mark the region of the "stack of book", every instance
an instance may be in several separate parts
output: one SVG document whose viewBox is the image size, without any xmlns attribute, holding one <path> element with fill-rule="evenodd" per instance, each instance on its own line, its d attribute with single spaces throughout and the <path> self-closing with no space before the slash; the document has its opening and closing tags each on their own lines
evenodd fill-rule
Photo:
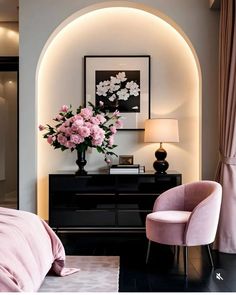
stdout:
<svg viewBox="0 0 236 295">
<path fill-rule="evenodd" d="M 120 164 L 116 165 L 112 165 L 110 168 L 110 174 L 138 174 L 139 172 L 140 166 L 139 164 L 135 164 L 131 165 L 133 164 L 127 165 Z"/>
</svg>

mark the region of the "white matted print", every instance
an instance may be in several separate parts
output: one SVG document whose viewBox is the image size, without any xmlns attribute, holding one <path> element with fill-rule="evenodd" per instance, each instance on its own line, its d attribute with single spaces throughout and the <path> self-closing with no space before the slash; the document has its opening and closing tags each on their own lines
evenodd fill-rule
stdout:
<svg viewBox="0 0 236 295">
<path fill-rule="evenodd" d="M 145 120 L 150 118 L 150 56 L 84 56 L 84 75 L 85 83 L 84 87 L 85 93 L 85 105 L 88 105 L 88 101 L 98 106 L 100 100 L 104 103 L 104 107 L 111 112 L 119 110 L 123 118 L 124 125 L 123 130 L 140 130 L 144 129 L 144 124 Z"/>
</svg>

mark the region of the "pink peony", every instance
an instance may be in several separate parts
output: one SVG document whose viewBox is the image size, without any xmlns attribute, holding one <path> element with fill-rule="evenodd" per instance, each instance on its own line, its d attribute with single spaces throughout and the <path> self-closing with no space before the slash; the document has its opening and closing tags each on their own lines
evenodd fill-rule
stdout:
<svg viewBox="0 0 236 295">
<path fill-rule="evenodd" d="M 40 131 L 42 131 L 46 129 L 46 127 L 40 124 L 38 127 Z"/>
<path fill-rule="evenodd" d="M 118 128 L 122 128 L 123 126 L 123 122 L 122 121 L 118 119 L 115 123 L 115 127 Z"/>
<path fill-rule="evenodd" d="M 84 138 L 89 137 L 91 132 L 89 128 L 87 127 L 83 127 L 83 126 L 79 128 L 79 135 L 83 137 Z"/>
<path fill-rule="evenodd" d="M 106 122 L 106 119 L 103 115 L 99 114 L 97 115 L 96 116 L 96 117 L 102 125 L 104 123 Z"/>
<path fill-rule="evenodd" d="M 82 117 L 81 117 L 77 119 L 76 119 L 72 125 L 72 130 L 76 131 L 80 127 L 84 124 L 84 121 Z"/>
<path fill-rule="evenodd" d="M 101 146 L 103 142 L 103 139 L 102 138 L 98 138 L 96 139 L 92 139 L 92 142 L 93 146 Z"/>
<path fill-rule="evenodd" d="M 73 133 L 70 137 L 70 141 L 75 144 L 79 144 L 83 142 L 84 140 L 84 138 L 78 135 L 74 134 Z"/>
<path fill-rule="evenodd" d="M 115 126 L 111 126 L 110 129 L 112 133 L 112 134 L 116 134 L 117 132 L 117 130 Z"/>
<path fill-rule="evenodd" d="M 67 138 L 61 134 L 59 134 L 57 138 L 58 141 L 61 145 L 65 145 L 67 141 Z"/>
<path fill-rule="evenodd" d="M 72 149 L 72 148 L 76 148 L 76 146 L 73 142 L 69 141 L 67 141 L 65 145 L 67 148 Z"/>
<path fill-rule="evenodd" d="M 119 116 L 120 114 L 120 113 L 117 109 L 113 114 L 113 116 Z"/>
<path fill-rule="evenodd" d="M 66 127 L 69 127 L 71 124 L 70 119 L 68 119 L 62 124 Z"/>
<path fill-rule="evenodd" d="M 81 109 L 80 115 L 85 119 L 87 120 L 91 118 L 89 117 L 92 117 L 93 114 L 91 109 L 87 108 L 82 108 L 84 109 Z"/>
<path fill-rule="evenodd" d="M 100 123 L 100 120 L 96 117 L 91 117 L 90 120 L 91 123 L 97 125 L 101 124 Z"/>
<path fill-rule="evenodd" d="M 59 121 L 61 121 L 64 117 L 60 115 L 57 115 L 54 120 Z"/>
<path fill-rule="evenodd" d="M 51 145 L 53 142 L 53 136 L 51 135 L 50 134 L 47 138 L 47 142 Z"/>
<path fill-rule="evenodd" d="M 57 131 L 60 132 L 65 133 L 66 129 L 66 128 L 63 124 L 57 128 Z"/>
<path fill-rule="evenodd" d="M 66 105 L 64 105 L 60 108 L 60 112 L 62 112 L 66 113 L 69 109 L 70 108 Z"/>
<path fill-rule="evenodd" d="M 112 163 L 111 162 L 111 160 L 107 158 L 105 158 L 105 162 L 108 164 Z"/>
<path fill-rule="evenodd" d="M 70 127 L 66 127 L 68 128 L 65 128 L 65 136 L 70 136 L 72 133 L 72 129 Z"/>
<path fill-rule="evenodd" d="M 114 144 L 114 136 L 113 135 L 109 137 L 108 144 L 110 147 Z"/>
</svg>

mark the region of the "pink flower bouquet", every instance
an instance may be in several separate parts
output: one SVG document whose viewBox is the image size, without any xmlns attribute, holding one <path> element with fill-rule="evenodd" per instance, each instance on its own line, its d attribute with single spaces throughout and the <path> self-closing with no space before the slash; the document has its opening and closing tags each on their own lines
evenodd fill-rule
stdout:
<svg viewBox="0 0 236 295">
<path fill-rule="evenodd" d="M 53 119 L 56 123 L 54 127 L 47 124 L 44 126 L 39 124 L 39 131 L 48 131 L 42 136 L 46 138 L 48 143 L 56 149 L 60 148 L 63 151 L 67 149 L 76 150 L 81 153 L 87 150 L 87 147 L 96 148 L 99 153 L 103 153 L 105 156 L 105 161 L 109 163 L 108 155 L 117 155 L 112 151 L 117 145 L 114 144 L 114 137 L 117 131 L 117 128 L 122 128 L 122 124 L 121 117 L 118 110 L 111 114 L 107 110 L 103 110 L 103 104 L 101 101 L 99 107 L 95 106 L 91 103 L 88 103 L 89 107 L 85 107 L 80 106 L 73 115 L 72 107 L 64 105 L 61 108 L 58 115 Z"/>
</svg>

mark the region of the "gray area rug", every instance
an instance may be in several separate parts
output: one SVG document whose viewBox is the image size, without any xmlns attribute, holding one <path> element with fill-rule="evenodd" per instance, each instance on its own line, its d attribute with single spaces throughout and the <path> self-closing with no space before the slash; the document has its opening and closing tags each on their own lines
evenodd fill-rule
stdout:
<svg viewBox="0 0 236 295">
<path fill-rule="evenodd" d="M 119 282 L 119 265 L 120 261 L 119 256 L 66 256 L 66 266 L 69 267 L 79 268 L 80 271 L 71 275 L 62 277 L 47 275 L 39 291 L 40 292 L 118 292 Z"/>
</svg>

